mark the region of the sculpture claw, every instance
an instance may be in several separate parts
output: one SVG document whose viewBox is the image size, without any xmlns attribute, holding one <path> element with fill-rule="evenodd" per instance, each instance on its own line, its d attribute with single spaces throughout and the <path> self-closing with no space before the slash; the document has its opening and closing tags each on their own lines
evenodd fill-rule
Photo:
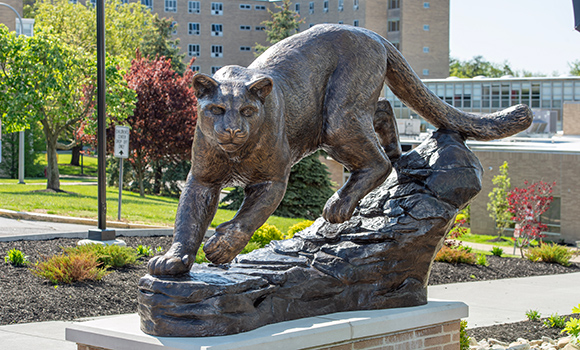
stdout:
<svg viewBox="0 0 580 350">
<path fill-rule="evenodd" d="M 324 207 L 322 215 L 324 219 L 333 224 L 340 223 L 344 222 L 350 219 L 356 207 L 356 203 L 350 203 L 353 201 L 348 197 L 342 199 L 335 193 L 327 202 Z"/>
<path fill-rule="evenodd" d="M 172 276 L 184 274 L 189 272 L 192 263 L 188 254 L 181 257 L 168 253 L 162 256 L 156 256 L 150 260 L 148 264 L 148 268 L 149 274 L 159 276 L 168 275 Z"/>
</svg>

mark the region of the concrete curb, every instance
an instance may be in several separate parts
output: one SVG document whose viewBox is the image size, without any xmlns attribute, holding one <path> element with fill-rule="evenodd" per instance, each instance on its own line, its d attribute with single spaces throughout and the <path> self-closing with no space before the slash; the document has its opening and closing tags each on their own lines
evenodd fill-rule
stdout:
<svg viewBox="0 0 580 350">
<path fill-rule="evenodd" d="M 70 217 L 56 215 L 36 213 L 24 212 L 2 209 L 0 209 L 0 216 L 13 219 L 54 222 L 76 224 L 78 224 L 98 227 L 98 221 L 95 219 L 86 218 Z M 140 224 L 136 224 L 114 221 L 107 221 L 107 227 L 127 229 L 169 229 L 169 227 Z"/>
</svg>

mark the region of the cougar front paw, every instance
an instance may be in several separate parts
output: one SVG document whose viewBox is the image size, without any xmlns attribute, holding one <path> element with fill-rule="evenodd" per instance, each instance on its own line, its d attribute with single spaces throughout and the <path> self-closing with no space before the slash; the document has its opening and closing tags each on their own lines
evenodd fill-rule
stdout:
<svg viewBox="0 0 580 350">
<path fill-rule="evenodd" d="M 342 198 L 339 197 L 338 193 L 335 193 L 326 203 L 322 215 L 324 219 L 333 224 L 337 223 L 341 223 L 346 221 L 350 219 L 356 207 L 357 203 L 349 196 Z"/>
<path fill-rule="evenodd" d="M 188 254 L 182 257 L 171 254 L 168 252 L 167 254 L 160 256 L 156 256 L 151 259 L 148 264 L 148 268 L 149 274 L 158 276 L 169 275 L 171 276 L 185 274 L 189 271 L 193 262 Z"/>
<path fill-rule="evenodd" d="M 251 237 L 248 233 L 242 230 L 235 223 L 226 222 L 217 227 L 214 235 L 208 239 L 203 248 L 204 251 L 208 260 L 216 264 L 223 264 L 231 262 L 246 245 Z"/>
</svg>

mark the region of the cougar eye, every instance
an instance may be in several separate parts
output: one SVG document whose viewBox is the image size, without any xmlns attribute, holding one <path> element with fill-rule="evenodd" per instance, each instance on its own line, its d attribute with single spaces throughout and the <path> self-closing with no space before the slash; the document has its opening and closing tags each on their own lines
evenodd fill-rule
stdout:
<svg viewBox="0 0 580 350">
<path fill-rule="evenodd" d="M 225 113 L 225 110 L 222 108 L 217 106 L 213 106 L 210 108 L 210 112 L 215 115 L 221 115 Z"/>
<path fill-rule="evenodd" d="M 241 115 L 245 117 L 251 117 L 255 112 L 254 108 L 249 107 L 247 108 L 243 108 L 240 112 Z"/>
</svg>

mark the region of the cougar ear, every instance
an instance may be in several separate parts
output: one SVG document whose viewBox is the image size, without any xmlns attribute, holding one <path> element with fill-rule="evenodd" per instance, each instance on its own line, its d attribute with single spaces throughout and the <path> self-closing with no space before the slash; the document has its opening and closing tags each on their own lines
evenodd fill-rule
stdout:
<svg viewBox="0 0 580 350">
<path fill-rule="evenodd" d="M 253 81 L 247 84 L 247 87 L 250 92 L 258 97 L 263 104 L 266 98 L 271 92 L 273 88 L 273 82 L 271 78 L 267 77 L 264 77 Z"/>
<path fill-rule="evenodd" d="M 193 85 L 195 92 L 196 98 L 200 99 L 209 94 L 213 94 L 219 83 L 210 76 L 201 73 L 197 73 L 193 78 Z"/>
</svg>

